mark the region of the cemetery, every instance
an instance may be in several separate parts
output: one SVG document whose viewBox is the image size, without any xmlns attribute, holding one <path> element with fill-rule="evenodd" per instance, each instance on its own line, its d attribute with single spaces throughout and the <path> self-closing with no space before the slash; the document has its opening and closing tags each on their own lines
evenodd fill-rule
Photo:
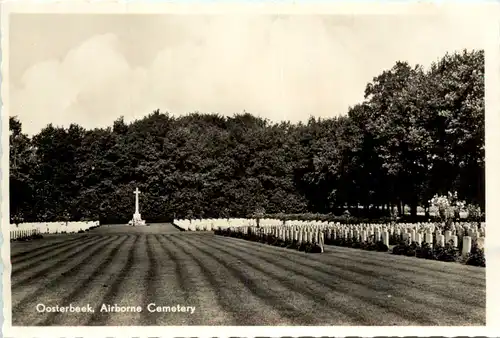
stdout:
<svg viewBox="0 0 500 338">
<path fill-rule="evenodd" d="M 469 224 L 453 224 L 453 229 L 442 234 L 435 224 L 398 224 L 394 225 L 329 223 L 320 221 L 284 221 L 277 219 L 239 219 L 174 220 L 174 224 L 151 224 L 141 227 L 130 225 L 88 225 L 93 228 L 85 233 L 69 232 L 38 241 L 11 244 L 13 325 L 194 325 L 398 325 L 483 325 L 485 320 L 485 271 L 482 267 L 391 255 L 386 252 L 369 252 L 342 245 L 338 241 L 382 243 L 386 251 L 402 243 L 415 243 L 427 241 L 441 247 L 447 240 L 460 247 L 463 255 L 469 254 L 472 243 L 483 246 L 484 226 L 478 229 Z M 38 304 L 51 305 L 55 300 L 60 307 L 88 303 L 92 309 L 100 309 L 106 304 L 133 307 L 167 303 L 171 306 L 190 306 L 197 309 L 188 316 L 175 312 L 139 311 L 61 313 L 55 312 L 34 313 L 32 309 Z M 47 228 L 59 231 L 65 226 L 77 230 L 78 225 L 60 224 Z M 303 244 L 294 248 L 281 244 Z"/>
<path fill-rule="evenodd" d="M 127 124 L 122 117 L 106 128 L 86 129 L 74 123 L 67 127 L 48 125 L 32 137 L 24 133 L 19 119 L 10 117 L 10 259 L 5 269 L 10 275 L 13 326 L 94 326 L 263 325 L 480 326 L 486 323 L 486 242 L 484 135 L 484 51 L 464 51 L 442 57 L 427 69 L 401 61 L 372 80 L 366 87 L 364 100 L 340 116 L 324 119 L 311 118 L 305 123 L 273 122 L 246 112 L 232 116 L 195 113 L 179 117 L 157 111 Z M 148 304 L 170 309 L 185 308 L 193 311 L 99 311 L 103 304 L 123 308 L 147 308 Z M 81 312 L 36 312 L 39 303 L 47 308 L 81 306 L 96 310 Z"/>
</svg>

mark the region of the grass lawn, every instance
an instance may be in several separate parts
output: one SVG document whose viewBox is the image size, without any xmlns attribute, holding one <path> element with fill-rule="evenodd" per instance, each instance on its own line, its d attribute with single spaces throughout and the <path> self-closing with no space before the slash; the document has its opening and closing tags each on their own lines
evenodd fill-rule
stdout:
<svg viewBox="0 0 500 338">
<path fill-rule="evenodd" d="M 180 232 L 170 224 L 155 224 L 149 227 L 103 226 L 84 234 L 52 235 L 36 241 L 11 243 L 13 325 L 286 325 L 485 325 L 486 290 L 485 285 L 485 269 L 481 268 L 332 246 L 327 246 L 324 254 L 309 254 L 231 238 L 215 236 L 207 232 Z M 48 306 L 92 306 L 95 313 L 40 313 L 35 310 L 38 303 Z M 161 306 L 195 306 L 194 313 L 170 312 L 166 313 L 150 312 L 144 308 L 151 303 Z M 143 306 L 143 312 L 99 312 L 102 303 L 123 306 Z"/>
</svg>

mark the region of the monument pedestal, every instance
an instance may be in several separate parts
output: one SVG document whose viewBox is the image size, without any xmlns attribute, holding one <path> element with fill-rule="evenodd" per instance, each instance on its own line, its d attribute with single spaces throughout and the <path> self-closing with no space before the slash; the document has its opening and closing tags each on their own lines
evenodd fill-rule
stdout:
<svg viewBox="0 0 500 338">
<path fill-rule="evenodd" d="M 140 214 L 139 213 L 135 213 L 133 216 L 132 220 L 128 223 L 131 224 L 133 226 L 145 226 L 146 224 L 147 223 L 143 220 L 142 219 Z"/>
</svg>

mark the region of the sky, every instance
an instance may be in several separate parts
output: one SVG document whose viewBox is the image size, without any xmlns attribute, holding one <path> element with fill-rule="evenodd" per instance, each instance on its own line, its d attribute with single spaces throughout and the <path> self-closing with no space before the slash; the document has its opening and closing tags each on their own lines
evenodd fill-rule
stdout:
<svg viewBox="0 0 500 338">
<path fill-rule="evenodd" d="M 229 116 L 245 111 L 276 122 L 286 120 L 293 122 L 306 121 L 312 116 L 326 118 L 346 114 L 349 107 L 361 102 L 366 85 L 376 76 L 390 68 L 399 60 L 428 67 L 447 53 L 468 49 L 481 49 L 485 48 L 484 23 L 472 17 L 460 17 L 437 13 L 424 15 L 363 15 L 260 15 L 103 14 L 11 14 L 9 30 L 9 116 L 18 116 L 23 125 L 23 131 L 33 136 L 49 123 L 66 127 L 75 122 L 86 128 L 107 127 L 122 115 L 129 122 L 147 115 L 156 109 L 176 115 L 187 114 L 191 112 L 216 113 Z"/>
</svg>

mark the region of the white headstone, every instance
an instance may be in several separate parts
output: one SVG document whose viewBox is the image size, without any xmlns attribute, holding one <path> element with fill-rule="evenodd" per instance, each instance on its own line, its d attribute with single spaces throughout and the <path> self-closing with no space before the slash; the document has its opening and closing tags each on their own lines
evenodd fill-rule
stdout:
<svg viewBox="0 0 500 338">
<path fill-rule="evenodd" d="M 464 236 L 463 238 L 462 251 L 462 255 L 464 256 L 471 252 L 472 240 L 473 239 L 469 236 Z"/>
</svg>

